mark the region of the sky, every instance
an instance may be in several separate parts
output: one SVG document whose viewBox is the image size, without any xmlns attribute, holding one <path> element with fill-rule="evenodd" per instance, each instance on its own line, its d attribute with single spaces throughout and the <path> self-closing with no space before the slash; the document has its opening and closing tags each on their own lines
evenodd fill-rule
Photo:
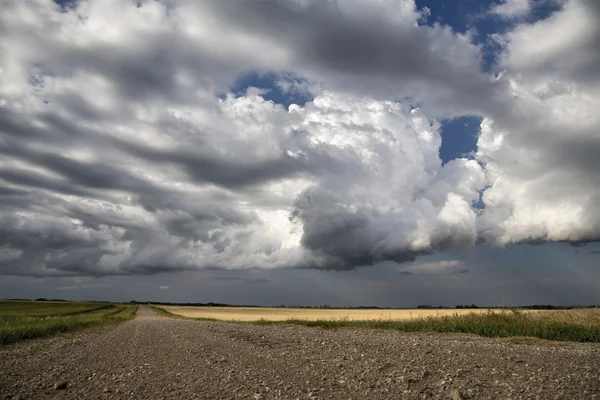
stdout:
<svg viewBox="0 0 600 400">
<path fill-rule="evenodd" d="M 218 302 L 235 304 L 412 307 L 422 304 L 444 305 L 600 304 L 600 3 L 593 0 L 329 0 L 193 1 L 181 0 L 25 1 L 0 0 L 0 245 L 0 298 L 52 298 L 121 301 Z"/>
</svg>

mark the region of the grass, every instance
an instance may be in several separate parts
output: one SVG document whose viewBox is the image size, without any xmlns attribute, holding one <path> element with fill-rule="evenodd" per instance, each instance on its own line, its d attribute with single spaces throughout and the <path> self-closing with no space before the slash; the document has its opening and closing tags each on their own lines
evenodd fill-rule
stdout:
<svg viewBox="0 0 600 400">
<path fill-rule="evenodd" d="M 150 308 L 156 313 L 160 315 L 166 316 L 177 319 L 185 319 L 185 317 L 178 315 L 172 313 L 162 308 L 152 305 L 150 305 Z"/>
<path fill-rule="evenodd" d="M 82 303 L 58 302 L 51 305 L 44 302 L 8 302 L 0 301 L 0 344 L 7 344 L 22 340 L 43 337 L 61 333 L 77 331 L 88 328 L 115 324 L 134 318 L 138 306 L 95 303 Z"/>
<path fill-rule="evenodd" d="M 74 302 L 31 301 L 0 301 L 0 315 L 31 316 L 44 317 L 48 316 L 69 315 L 96 310 L 108 307 L 110 304 L 100 303 Z"/>
<path fill-rule="evenodd" d="M 567 312 L 557 315 L 552 312 L 546 313 L 524 313 L 519 311 L 489 312 L 482 314 L 474 314 L 434 317 L 411 320 L 377 320 L 361 321 L 339 320 L 289 320 L 284 322 L 312 327 L 319 327 L 327 329 L 349 327 L 356 327 L 382 329 L 391 329 L 408 332 L 468 333 L 488 337 L 532 337 L 546 340 L 584 342 L 600 342 L 600 310 L 587 310 L 576 317 L 569 316 Z M 266 325 L 278 322 L 261 320 L 255 323 Z M 585 318 L 585 314 L 591 315 L 589 319 Z"/>
<path fill-rule="evenodd" d="M 379 329 L 389 329 L 410 332 L 468 333 L 488 337 L 527 337 L 558 341 L 591 342 L 600 342 L 600 308 L 551 311 L 543 311 L 525 312 L 517 310 L 491 310 L 481 313 L 473 313 L 419 317 L 412 319 L 380 319 L 360 320 L 345 318 L 331 319 L 309 319 L 305 318 L 284 320 L 260 319 L 252 321 L 247 320 L 227 320 L 231 322 L 247 322 L 264 325 L 282 324 L 292 324 L 329 329 L 352 327 Z M 158 312 L 164 315 L 199 320 L 217 320 L 206 318 L 192 318 L 174 314 L 159 307 L 152 307 Z M 180 308 L 172 310 L 179 313 Z"/>
<path fill-rule="evenodd" d="M 214 322 L 219 321 L 218 319 L 214 318 L 206 318 L 202 317 L 196 318 L 192 318 L 173 313 L 161 307 L 150 305 L 150 308 L 155 312 L 160 315 L 176 319 L 189 319 L 201 321 L 209 321 Z"/>
</svg>

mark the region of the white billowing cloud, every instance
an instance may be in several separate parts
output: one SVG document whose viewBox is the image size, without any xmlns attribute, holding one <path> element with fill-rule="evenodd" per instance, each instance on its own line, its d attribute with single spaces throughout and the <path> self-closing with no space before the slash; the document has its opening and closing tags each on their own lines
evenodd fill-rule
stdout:
<svg viewBox="0 0 600 400">
<path fill-rule="evenodd" d="M 50 0 L 3 1 L 0 44 L 0 262 L 5 273 L 32 275 L 95 275 L 146 273 L 195 268 L 272 268 L 299 267 L 343 269 L 386 261 L 406 261 L 428 252 L 469 249 L 480 236 L 499 244 L 532 240 L 592 240 L 599 232 L 593 169 L 597 146 L 598 79 L 592 65 L 597 56 L 589 36 L 595 34 L 590 18 L 583 20 L 589 31 L 575 29 L 563 46 L 531 39 L 552 31 L 543 24 L 573 25 L 580 8 L 592 9 L 591 3 L 573 1 L 549 20 L 518 27 L 503 38 L 507 48 L 500 58 L 505 74 L 497 80 L 479 71 L 480 48 L 468 37 L 443 26 L 418 26 L 420 15 L 413 1 L 346 2 L 294 1 L 223 2 L 79 1 L 76 7 L 62 9 Z M 456 159 L 441 167 L 439 125 L 434 118 L 462 113 L 485 115 L 476 160 Z M 284 107 L 265 100 L 263 89 L 251 88 L 237 97 L 227 89 L 241 73 L 254 70 L 280 73 L 276 85 L 290 94 L 315 97 L 302 106 Z M 546 61 L 542 64 L 525 60 L 529 46 Z M 484 212 L 472 209 L 486 185 Z"/>
<path fill-rule="evenodd" d="M 419 15 L 413 1 L 366 3 L 358 1 L 326 5 L 322 3 L 249 2 L 235 7 L 222 3 L 123 1 L 79 2 L 75 7 L 62 9 L 51 1 L 7 2 L 1 18 L 7 33 L 0 42 L 2 50 L 0 96 L 3 116 L 0 175 L 3 191 L 1 215 L 5 265 L 12 273 L 45 275 L 153 273 L 171 269 L 308 267 L 345 268 L 387 260 L 405 261 L 423 253 L 453 247 L 468 248 L 475 240 L 475 213 L 471 207 L 483 185 L 483 173 L 477 162 L 459 159 L 441 168 L 439 126 L 430 122 L 422 112 L 397 102 L 377 100 L 392 81 L 414 93 L 411 75 L 441 93 L 455 93 L 460 76 L 466 86 L 477 80 L 477 49 L 466 38 L 442 27 L 417 27 Z M 277 85 L 290 92 L 317 94 L 314 101 L 287 110 L 263 99 L 264 91 L 250 87 L 243 96 L 215 97 L 242 72 L 254 69 L 286 71 Z M 360 86 L 345 86 L 363 75 Z M 398 55 L 390 58 L 389 45 L 398 49 Z M 367 89 L 377 96 L 360 94 Z"/>
<path fill-rule="evenodd" d="M 490 187 L 483 194 L 485 209 L 478 222 L 481 236 L 500 244 L 528 241 L 586 241 L 600 239 L 600 176 L 600 116 L 597 111 L 600 106 L 600 75 L 594 66 L 600 54 L 597 44 L 599 8 L 593 2 L 571 1 L 552 17 L 534 24 L 520 26 L 507 35 L 507 47 L 501 58 L 506 70 L 503 79 L 509 81 L 513 98 L 510 113 L 495 118 L 485 118 L 481 125 L 477 156 L 485 166 Z"/>
<path fill-rule="evenodd" d="M 492 7 L 491 12 L 505 18 L 512 18 L 519 17 L 523 16 L 527 14 L 531 11 L 531 0 L 503 0 L 503 2 L 497 4 Z"/>
<path fill-rule="evenodd" d="M 312 134 L 308 139 L 310 152 L 303 154 L 313 165 L 323 164 L 331 167 L 320 172 L 317 183 L 304 190 L 296 200 L 294 215 L 303 225 L 302 244 L 330 262 L 351 265 L 386 260 L 405 261 L 419 254 L 449 247 L 468 247 L 475 242 L 475 213 L 471 207 L 484 183 L 484 173 L 476 161 L 456 160 L 442 170 L 438 154 L 441 142 L 437 126 L 431 125 L 419 110 L 408 110 L 399 103 L 368 100 L 326 94 L 319 97 L 304 110 L 304 121 L 293 129 Z"/>
<path fill-rule="evenodd" d="M 412 97 L 422 102 L 432 113 L 449 116 L 470 110 L 476 103 L 481 110 L 493 106 L 493 102 L 482 101 L 497 90 L 488 77 L 479 71 L 480 48 L 472 43 L 470 36 L 457 33 L 446 26 L 418 26 L 421 16 L 413 0 L 323 2 L 319 1 L 247 1 L 242 3 L 178 1 L 78 1 L 75 8 L 62 9 L 50 0 L 35 0 L 31 2 L 6 1 L 1 21 L 8 35 L 2 43 L 4 57 L 3 80 L 10 92 L 26 90 L 32 66 L 41 66 L 45 73 L 58 76 L 71 73 L 92 74 L 99 84 L 107 78 L 119 87 L 118 97 L 103 100 L 105 106 L 120 107 L 120 101 L 130 97 L 148 96 L 182 102 L 194 99 L 194 87 L 202 87 L 221 92 L 241 73 L 250 70 L 291 72 L 322 84 L 325 89 L 348 92 L 377 98 Z"/>
<path fill-rule="evenodd" d="M 594 0 L 572 0 L 564 3 L 562 8 L 549 18 L 532 24 L 523 24 L 518 26 L 506 35 L 504 39 L 508 44 L 506 49 L 500 58 L 501 66 L 524 76 L 538 78 L 542 76 L 581 82 L 593 78 L 597 80 L 600 75 L 597 67 L 600 62 L 600 53 L 598 49 L 598 43 L 600 39 L 600 27 L 598 23 L 600 16 L 600 4 Z"/>
<path fill-rule="evenodd" d="M 111 120 L 96 124 L 93 141 L 102 156 L 89 154 L 79 148 L 87 146 L 85 140 L 50 148 L 46 143 L 43 157 L 31 149 L 36 143 L 18 144 L 18 155 L 11 160 L 43 164 L 83 191 L 82 195 L 65 194 L 62 185 L 26 189 L 41 199 L 21 205 L 24 210 L 12 217 L 5 215 L 4 230 L 15 238 L 8 244 L 27 253 L 20 272 L 48 274 L 78 272 L 108 274 L 160 271 L 171 268 L 246 268 L 299 267 L 345 268 L 387 260 L 407 261 L 419 254 L 450 247 L 469 247 L 475 240 L 475 213 L 470 207 L 483 183 L 483 172 L 475 161 L 455 160 L 443 169 L 438 156 L 440 141 L 437 124 L 431 125 L 420 111 L 398 104 L 325 92 L 303 107 L 291 106 L 289 112 L 253 93 L 239 97 L 213 98 L 213 107 L 173 107 L 158 120 L 146 121 L 138 115 L 119 128 L 119 140 L 113 137 Z M 64 243 L 56 247 L 46 238 L 33 238 L 37 231 L 47 231 Z M 18 170 L 29 182 L 34 180 L 26 170 Z M 186 131 L 185 148 L 178 144 Z M 12 180 L 16 189 L 22 180 Z M 112 167 L 101 166 L 102 159 Z M 159 133 L 154 125 L 164 127 Z M 82 131 L 87 123 L 79 122 Z"/>
</svg>

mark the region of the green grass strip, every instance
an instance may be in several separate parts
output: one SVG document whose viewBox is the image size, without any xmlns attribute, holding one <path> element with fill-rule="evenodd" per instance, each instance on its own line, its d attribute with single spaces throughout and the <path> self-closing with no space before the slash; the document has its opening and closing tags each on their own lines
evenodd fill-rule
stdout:
<svg viewBox="0 0 600 400">
<path fill-rule="evenodd" d="M 93 311 L 111 306 L 110 304 L 102 303 L 72 302 L 57 302 L 35 301 L 0 301 L 0 315 L 32 316 L 43 317 L 51 316 L 70 315 Z"/>
<path fill-rule="evenodd" d="M 53 316 L 42 318 L 34 316 L 20 315 L 0 315 L 0 344 L 7 344 L 22 340 L 44 337 L 60 333 L 72 332 L 88 328 L 116 324 L 134 318 L 135 314 L 137 310 L 137 306 L 125 305 L 122 306 L 112 305 L 98 309 L 72 315 Z"/>
</svg>

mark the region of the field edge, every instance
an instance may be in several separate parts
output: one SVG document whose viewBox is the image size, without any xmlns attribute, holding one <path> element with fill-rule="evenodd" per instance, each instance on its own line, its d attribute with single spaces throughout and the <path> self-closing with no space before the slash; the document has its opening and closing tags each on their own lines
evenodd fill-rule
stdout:
<svg viewBox="0 0 600 400">
<path fill-rule="evenodd" d="M 279 325 L 290 324 L 323 329 L 357 328 L 397 330 L 403 332 L 444 333 L 461 333 L 494 338 L 532 338 L 550 341 L 600 343 L 600 311 L 590 311 L 594 317 L 589 324 L 582 323 L 584 319 L 571 321 L 548 314 L 548 317 L 540 317 L 515 309 L 507 309 L 502 312 L 494 312 L 490 311 L 482 313 L 419 318 L 408 320 L 375 320 L 317 319 L 313 320 L 299 319 L 289 319 L 277 321 L 262 319 L 251 321 L 232 320 L 211 318 L 198 318 L 185 316 L 173 313 L 157 305 L 151 307 L 158 313 L 172 318 L 202 321 L 237 323 L 245 323 L 261 325 Z"/>
<path fill-rule="evenodd" d="M 48 337 L 62 334 L 79 332 L 90 329 L 110 326 L 133 319 L 136 314 L 138 305 L 107 304 L 106 306 L 97 309 L 74 314 L 59 315 L 42 317 L 23 315 L 0 315 L 0 345 L 5 345 L 26 340 Z"/>
</svg>

